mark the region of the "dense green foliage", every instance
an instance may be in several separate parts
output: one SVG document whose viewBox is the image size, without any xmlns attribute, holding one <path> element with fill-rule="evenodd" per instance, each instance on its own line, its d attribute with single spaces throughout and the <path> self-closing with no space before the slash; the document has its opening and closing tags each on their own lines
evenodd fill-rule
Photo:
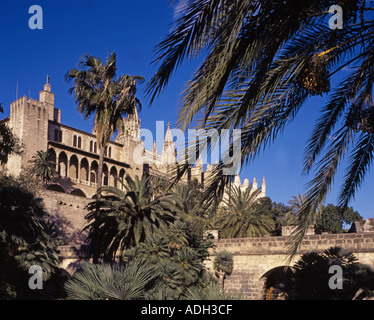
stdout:
<svg viewBox="0 0 374 320">
<path fill-rule="evenodd" d="M 177 217 L 178 210 L 175 203 L 177 199 L 173 193 L 166 193 L 159 195 L 154 194 L 149 178 L 143 175 L 141 179 L 136 176 L 134 181 L 128 174 L 122 186 L 126 189 L 123 191 L 114 187 L 103 187 L 99 190 L 105 194 L 97 200 L 90 203 L 88 207 L 89 212 L 86 217 L 88 224 L 86 228 L 90 234 L 87 239 L 95 262 L 101 259 L 106 262 L 110 262 L 114 261 L 117 254 L 121 255 L 124 250 L 135 246 L 144 241 L 154 233 L 158 231 L 165 231 L 169 228 L 173 228 L 173 224 Z"/>
<path fill-rule="evenodd" d="M 216 224 L 220 231 L 220 236 L 224 238 L 249 237 L 268 235 L 275 229 L 275 218 L 270 198 L 264 198 L 258 199 L 259 191 L 252 192 L 250 187 L 243 191 L 238 187 L 234 186 L 228 198 L 223 200 L 223 205 L 218 210 L 216 220 Z"/>
<path fill-rule="evenodd" d="M 328 206 L 323 206 L 318 216 L 313 223 L 318 231 L 318 232 L 339 233 L 345 232 L 344 228 L 352 224 L 353 222 L 362 220 L 360 214 L 351 207 L 343 208 L 330 204 L 326 205 Z M 287 206 L 281 203 L 276 203 L 272 205 L 276 211 L 277 219 L 277 225 L 280 227 L 290 225 L 297 226 L 301 218 L 300 214 L 303 204 L 306 200 L 306 196 L 299 194 L 299 197 L 292 197 Z M 277 229 L 276 235 L 281 235 Z"/>
<path fill-rule="evenodd" d="M 35 292 L 31 291 L 28 286 L 28 270 L 33 265 L 37 265 L 41 267 L 43 271 L 43 278 L 45 282 L 58 271 L 59 260 L 56 250 L 58 242 L 50 233 L 50 225 L 48 219 L 48 214 L 43 207 L 42 200 L 38 198 L 31 192 L 20 185 L 18 181 L 11 177 L 0 175 L 0 288 L 0 297 L 3 299 L 20 299 L 28 297 L 41 297 L 51 288 Z"/>
<path fill-rule="evenodd" d="M 188 237 L 188 245 L 198 251 L 202 257 L 208 257 L 208 249 L 212 247 L 212 243 L 204 238 L 204 231 L 212 227 L 211 223 L 212 223 L 217 209 L 213 206 L 206 208 L 201 205 L 202 192 L 202 188 L 195 180 L 186 184 L 178 184 L 172 189 L 178 199 L 177 206 L 183 214 L 181 217 L 183 221 L 180 225 L 184 225 L 183 232 Z"/>
<path fill-rule="evenodd" d="M 116 261 L 125 266 L 130 264 L 140 265 L 156 275 L 152 286 L 147 289 L 147 297 L 151 299 L 183 299 L 187 289 L 193 290 L 191 292 L 208 287 L 212 279 L 206 276 L 206 272 L 203 262 L 208 254 L 208 249 L 213 244 L 208 240 L 203 238 L 204 219 L 205 213 L 192 204 L 198 202 L 194 196 L 199 192 L 198 188 L 193 184 L 173 188 L 174 192 L 169 190 L 165 182 L 156 182 L 154 178 L 143 175 L 141 179 L 136 176 L 134 181 L 130 176 L 126 176 L 123 182 L 124 191 L 115 188 L 101 187 L 101 197 L 96 201 L 90 203 L 88 207 L 90 211 L 87 216 L 89 236 L 87 240 L 90 245 L 91 253 L 95 262 L 103 261 L 112 263 Z M 189 206 L 188 201 L 192 202 Z"/>
<path fill-rule="evenodd" d="M 98 264 L 91 264 L 87 263 L 83 264 L 81 271 L 77 272 L 73 279 L 69 280 L 65 286 L 68 300 L 173 300 L 177 299 L 186 300 L 220 300 L 241 299 L 241 295 L 230 295 L 220 289 L 216 280 L 208 272 L 203 272 L 197 284 L 186 286 L 183 285 L 184 279 L 178 270 L 178 266 L 173 264 L 169 266 L 170 261 L 165 260 L 153 267 L 142 262 L 132 260 L 122 265 Z"/>
<path fill-rule="evenodd" d="M 158 282 L 157 289 L 152 294 L 155 298 L 168 299 L 181 299 L 187 288 L 200 287 L 207 285 L 202 280 L 202 275 L 206 272 L 203 264 L 203 260 L 197 251 L 190 247 L 186 246 L 176 249 L 171 247 L 167 240 L 164 239 L 162 235 L 156 234 L 145 242 L 138 245 L 125 254 L 125 261 L 134 261 L 145 265 L 153 269 L 158 276 Z"/>
<path fill-rule="evenodd" d="M 356 211 L 351 207 L 344 209 L 338 207 L 331 204 L 326 205 L 328 206 L 324 206 L 320 217 L 316 222 L 316 226 L 320 232 L 324 232 L 335 233 L 339 233 L 343 232 L 343 227 L 352 223 L 358 221 L 362 220 L 362 218 L 357 211 Z"/>
<path fill-rule="evenodd" d="M 232 255 L 226 251 L 222 251 L 217 253 L 214 259 L 213 263 L 213 267 L 216 272 L 221 272 L 228 275 L 232 273 L 234 264 Z"/>
<path fill-rule="evenodd" d="M 75 274 L 74 278 L 70 280 L 65 284 L 65 288 L 67 295 L 67 299 L 72 300 L 135 300 L 144 299 L 147 293 L 147 288 L 153 288 L 152 282 L 156 276 L 153 269 L 134 263 L 130 263 L 126 265 L 94 264 L 86 263 L 82 265 L 82 269 Z"/>
<path fill-rule="evenodd" d="M 44 151 L 40 150 L 34 155 L 33 155 L 32 159 L 28 161 L 30 165 L 29 172 L 31 176 L 41 180 L 44 183 L 48 182 L 52 180 L 58 176 L 56 169 L 56 164 L 51 160 L 49 151 L 44 152 Z"/>
<path fill-rule="evenodd" d="M 7 163 L 8 159 L 8 157 L 12 154 L 16 154 L 21 152 L 21 146 L 17 137 L 13 134 L 12 130 L 8 127 L 8 125 L 4 123 L 0 123 L 0 165 L 3 165 Z M 3 111 L 3 109 L 1 103 L 0 106 L 0 115 Z"/>
</svg>

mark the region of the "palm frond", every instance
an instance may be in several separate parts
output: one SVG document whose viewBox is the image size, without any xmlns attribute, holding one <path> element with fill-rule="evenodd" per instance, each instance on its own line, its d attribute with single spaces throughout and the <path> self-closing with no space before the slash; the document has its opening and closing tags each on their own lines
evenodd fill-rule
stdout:
<svg viewBox="0 0 374 320">
<path fill-rule="evenodd" d="M 351 199 L 354 198 L 356 190 L 362 185 L 365 174 L 368 172 L 374 157 L 374 134 L 366 133 L 361 133 L 357 143 L 354 150 L 350 158 L 350 162 L 346 169 L 346 174 L 342 186 L 339 197 L 339 205 L 343 207 L 347 207 Z"/>
</svg>

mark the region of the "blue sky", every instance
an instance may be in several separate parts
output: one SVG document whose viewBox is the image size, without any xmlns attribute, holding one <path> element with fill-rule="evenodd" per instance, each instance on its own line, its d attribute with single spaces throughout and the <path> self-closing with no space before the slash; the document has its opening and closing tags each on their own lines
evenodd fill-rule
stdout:
<svg viewBox="0 0 374 320">
<path fill-rule="evenodd" d="M 64 76 L 69 69 L 75 67 L 83 54 L 90 54 L 105 59 L 110 52 L 117 52 L 118 74 L 142 75 L 147 82 L 157 69 L 150 64 L 154 57 L 154 48 L 168 32 L 174 16 L 174 8 L 169 5 L 167 0 L 141 0 L 137 1 L 119 0 L 98 1 L 94 0 L 59 1 L 33 0 L 2 0 L 0 15 L 0 70 L 1 74 L 0 87 L 0 102 L 4 103 L 5 116 L 9 116 L 9 104 L 16 99 L 16 88 L 18 80 L 18 96 L 28 95 L 36 99 L 45 82 L 47 74 L 51 77 L 52 90 L 56 95 L 56 107 L 62 110 L 62 123 L 90 132 L 93 124 L 89 121 L 84 122 L 82 117 L 76 110 L 76 106 L 72 97 L 68 95 L 69 85 L 65 83 Z M 323 103 L 323 98 L 316 98 L 311 100 L 304 106 L 294 122 L 287 127 L 283 134 L 254 161 L 242 169 L 241 179 L 248 178 L 251 182 L 254 176 L 260 185 L 264 175 L 267 183 L 267 193 L 274 201 L 286 203 L 293 196 L 305 191 L 304 185 L 311 178 L 302 174 L 301 169 L 305 144 Z M 143 102 L 143 110 L 140 115 L 142 122 L 142 127 L 154 131 L 156 127 L 156 120 L 168 122 L 174 127 L 177 111 L 177 103 L 184 86 L 198 65 L 198 60 L 185 63 L 174 75 L 167 89 L 151 107 L 143 100 L 145 84 L 138 86 L 138 96 Z M 374 217 L 371 201 L 374 188 L 374 176 L 369 174 L 351 205 L 365 218 Z M 43 30 L 31 30 L 27 24 L 31 16 L 28 12 L 31 5 L 40 5 L 43 10 Z M 335 203 L 340 183 L 344 170 L 340 170 L 328 202 Z"/>
</svg>

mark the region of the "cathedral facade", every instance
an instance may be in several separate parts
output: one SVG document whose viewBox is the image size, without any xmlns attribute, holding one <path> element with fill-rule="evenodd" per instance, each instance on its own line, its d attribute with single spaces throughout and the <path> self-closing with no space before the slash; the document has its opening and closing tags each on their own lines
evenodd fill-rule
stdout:
<svg viewBox="0 0 374 320">
<path fill-rule="evenodd" d="M 90 199 L 95 196 L 97 183 L 99 155 L 96 139 L 95 132 L 90 133 L 65 125 L 61 121 L 61 110 L 55 107 L 55 96 L 51 89 L 49 80 L 39 94 L 39 101 L 25 96 L 11 103 L 10 108 L 10 116 L 0 121 L 9 126 L 21 142 L 23 149 L 22 154 L 10 156 L 9 160 L 4 169 L 10 174 L 17 176 L 28 165 L 28 161 L 40 150 L 49 152 L 51 159 L 55 164 L 58 177 L 47 186 L 47 190 L 78 196 Z M 103 170 L 103 185 L 122 188 L 117 181 L 127 174 L 133 177 L 136 175 L 141 176 L 145 173 L 165 177 L 170 177 L 170 164 L 176 156 L 176 151 L 170 127 L 168 123 L 163 147 L 159 155 L 155 142 L 152 150 L 146 150 L 139 134 L 142 125 L 137 113 L 124 119 L 124 129 L 106 146 Z M 206 164 L 205 169 L 199 158 L 196 164 L 185 177 L 184 180 L 196 180 L 203 185 L 205 180 L 214 167 L 214 164 Z M 242 184 L 237 174 L 233 183 L 242 189 L 250 187 L 254 190 L 258 189 L 255 177 L 251 186 L 246 178 Z M 266 193 L 266 185 L 263 179 L 260 197 L 264 197 Z M 134 158 L 134 154 L 138 154 L 142 158 L 141 162 Z"/>
</svg>

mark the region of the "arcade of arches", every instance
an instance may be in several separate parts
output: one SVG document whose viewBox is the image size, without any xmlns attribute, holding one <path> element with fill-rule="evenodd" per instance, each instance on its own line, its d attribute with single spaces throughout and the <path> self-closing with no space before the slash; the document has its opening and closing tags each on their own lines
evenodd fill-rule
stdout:
<svg viewBox="0 0 374 320">
<path fill-rule="evenodd" d="M 52 183 L 48 188 L 48 190 L 73 194 L 90 198 L 95 194 L 95 189 L 97 185 L 98 167 L 98 160 L 88 156 L 78 154 L 64 150 L 59 150 L 56 148 L 49 148 L 50 161 L 55 163 L 57 172 L 59 176 L 59 187 Z M 119 184 L 118 179 L 123 180 L 126 174 L 126 170 L 121 166 L 107 162 L 104 162 L 103 169 L 103 178 L 102 185 L 123 188 L 123 186 Z M 79 187 L 75 186 L 79 184 Z"/>
</svg>

